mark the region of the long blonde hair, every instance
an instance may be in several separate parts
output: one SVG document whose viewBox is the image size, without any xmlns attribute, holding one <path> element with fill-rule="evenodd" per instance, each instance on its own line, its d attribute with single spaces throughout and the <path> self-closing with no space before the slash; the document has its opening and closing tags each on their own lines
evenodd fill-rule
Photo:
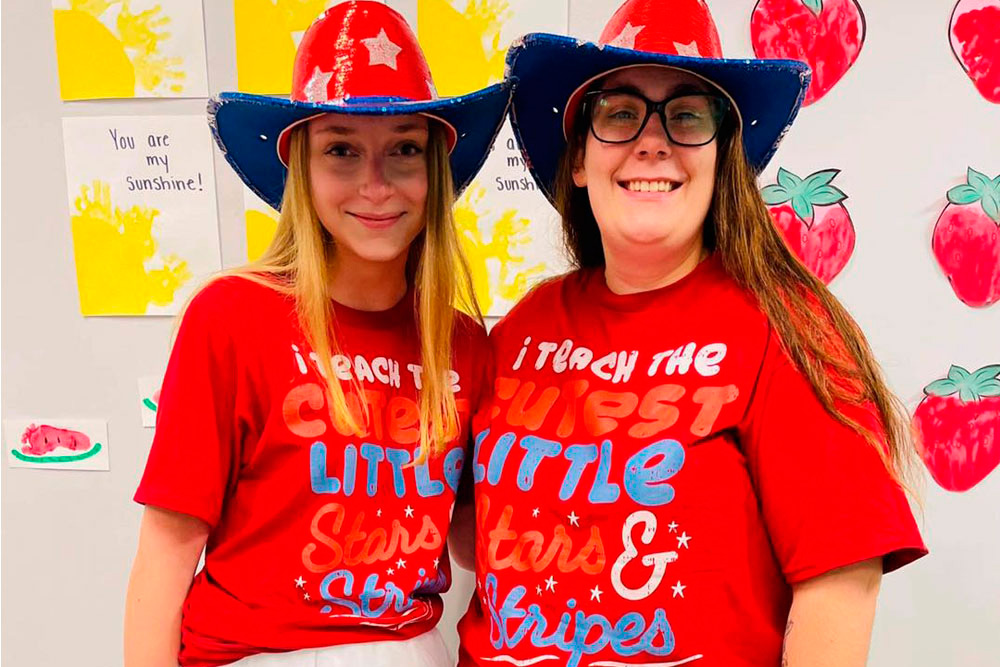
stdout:
<svg viewBox="0 0 1000 667">
<path fill-rule="evenodd" d="M 414 286 L 416 318 L 419 335 L 422 371 L 419 395 L 419 453 L 414 459 L 417 464 L 442 451 L 445 443 L 458 435 L 459 421 L 450 379 L 456 303 L 483 323 L 474 295 L 469 269 L 460 248 L 452 212 L 454 193 L 445 131 L 435 120 L 429 120 L 429 134 L 426 157 L 428 187 L 424 214 L 425 226 L 410 245 L 406 270 L 408 283 Z M 310 155 L 308 125 L 303 123 L 290 132 L 289 164 L 277 230 L 271 243 L 259 259 L 215 276 L 238 276 L 266 286 L 294 298 L 301 328 L 316 357 L 325 380 L 330 416 L 341 431 L 363 434 L 371 416 L 358 380 L 352 380 L 352 402 L 332 368 L 331 358 L 340 351 L 334 329 L 336 315 L 329 288 L 329 264 L 336 250 L 334 240 L 319 219 L 312 201 L 310 182 Z"/>
<path fill-rule="evenodd" d="M 808 380 L 824 408 L 833 418 L 863 436 L 875 449 L 894 479 L 915 498 L 917 494 L 915 457 L 906 409 L 889 388 L 862 332 L 839 301 L 785 244 L 758 190 L 756 176 L 745 156 L 740 126 L 731 112 L 719 132 L 717 165 L 712 200 L 703 231 L 705 247 L 719 254 L 727 273 L 754 296 L 794 363 Z M 577 267 L 602 267 L 605 261 L 600 232 L 585 188 L 576 188 L 572 179 L 573 168 L 585 147 L 589 126 L 582 114 L 577 120 L 561 160 L 555 184 L 556 206 L 561 216 L 566 245 Z M 870 402 L 876 407 L 884 432 L 884 438 L 846 415 L 837 404 L 859 406 Z"/>
</svg>

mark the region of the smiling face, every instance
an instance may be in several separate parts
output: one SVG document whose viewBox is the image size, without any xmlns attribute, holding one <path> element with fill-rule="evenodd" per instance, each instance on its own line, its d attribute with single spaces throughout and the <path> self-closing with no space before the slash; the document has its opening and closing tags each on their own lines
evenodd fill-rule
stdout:
<svg viewBox="0 0 1000 667">
<path fill-rule="evenodd" d="M 313 205 L 322 224 L 335 240 L 337 262 L 404 265 L 410 244 L 424 227 L 428 186 L 426 154 L 429 137 L 428 119 L 418 115 L 376 117 L 327 114 L 309 121 L 309 175 Z"/>
<path fill-rule="evenodd" d="M 589 200 L 605 249 L 619 256 L 648 256 L 650 250 L 684 256 L 700 252 L 703 228 L 713 195 L 717 153 L 717 138 L 702 146 L 678 146 L 670 141 L 658 117 L 654 113 L 635 141 L 619 144 L 603 143 L 588 131 L 584 151 L 576 159 L 572 176 L 576 187 L 586 187 Z M 599 86 L 602 90 L 628 89 L 656 102 L 681 94 L 713 91 L 709 84 L 690 73 L 656 66 L 637 66 L 611 73 Z"/>
</svg>

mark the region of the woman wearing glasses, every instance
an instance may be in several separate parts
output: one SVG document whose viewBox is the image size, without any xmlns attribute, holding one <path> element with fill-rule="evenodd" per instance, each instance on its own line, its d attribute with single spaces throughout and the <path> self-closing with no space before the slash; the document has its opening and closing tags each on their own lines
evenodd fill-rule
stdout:
<svg viewBox="0 0 1000 667">
<path fill-rule="evenodd" d="M 904 492 L 908 459 L 905 422 L 862 335 L 843 307 L 782 243 L 754 182 L 798 110 L 809 79 L 805 65 L 787 61 L 724 61 L 713 21 L 700 0 L 673 0 L 667 21 L 662 1 L 628 0 L 607 25 L 598 46 L 552 35 L 529 35 L 507 57 L 518 83 L 512 108 L 516 132 L 540 186 L 558 208 L 576 271 L 535 288 L 491 333 L 496 359 L 494 397 L 475 422 L 476 450 L 468 472 L 475 480 L 477 591 L 460 627 L 462 665 L 556 665 L 859 666 L 865 662 L 881 576 L 926 554 Z"/>
</svg>

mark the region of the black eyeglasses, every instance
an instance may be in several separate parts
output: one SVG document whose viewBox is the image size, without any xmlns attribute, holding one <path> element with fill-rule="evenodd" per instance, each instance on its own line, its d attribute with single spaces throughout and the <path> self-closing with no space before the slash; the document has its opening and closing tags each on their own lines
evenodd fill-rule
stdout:
<svg viewBox="0 0 1000 667">
<path fill-rule="evenodd" d="M 628 143 L 638 138 L 654 113 L 658 115 L 667 137 L 674 144 L 684 146 L 701 146 L 710 143 L 717 135 L 730 106 L 729 100 L 723 96 L 710 93 L 686 93 L 655 102 L 631 90 L 620 89 L 590 91 L 584 95 L 584 112 L 589 119 L 591 131 L 596 139 L 604 143 L 617 144 Z"/>
</svg>

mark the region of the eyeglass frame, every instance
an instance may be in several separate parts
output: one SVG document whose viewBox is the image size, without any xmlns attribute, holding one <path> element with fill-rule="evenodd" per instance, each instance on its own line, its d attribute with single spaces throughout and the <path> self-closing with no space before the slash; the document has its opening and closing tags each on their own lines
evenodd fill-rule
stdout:
<svg viewBox="0 0 1000 667">
<path fill-rule="evenodd" d="M 726 96 L 710 92 L 696 92 L 688 91 L 667 97 L 659 102 L 655 102 L 639 92 L 630 88 L 595 89 L 584 93 L 581 109 L 589 125 L 590 133 L 601 143 L 616 145 L 627 144 L 639 138 L 647 125 L 651 116 L 655 113 L 659 116 L 665 134 L 671 143 L 678 146 L 697 147 L 707 145 L 717 138 L 722 128 L 726 117 L 732 109 L 732 104 Z M 680 97 L 702 96 L 712 98 L 722 103 L 720 116 L 716 122 L 715 133 L 704 143 L 693 144 L 677 142 L 671 135 L 667 125 L 665 110 L 667 104 Z M 592 100 L 599 95 L 613 93 L 627 94 L 640 99 L 646 104 L 646 114 L 635 135 L 628 140 L 614 141 L 605 140 L 598 136 L 594 127 L 592 112 Z"/>
</svg>

